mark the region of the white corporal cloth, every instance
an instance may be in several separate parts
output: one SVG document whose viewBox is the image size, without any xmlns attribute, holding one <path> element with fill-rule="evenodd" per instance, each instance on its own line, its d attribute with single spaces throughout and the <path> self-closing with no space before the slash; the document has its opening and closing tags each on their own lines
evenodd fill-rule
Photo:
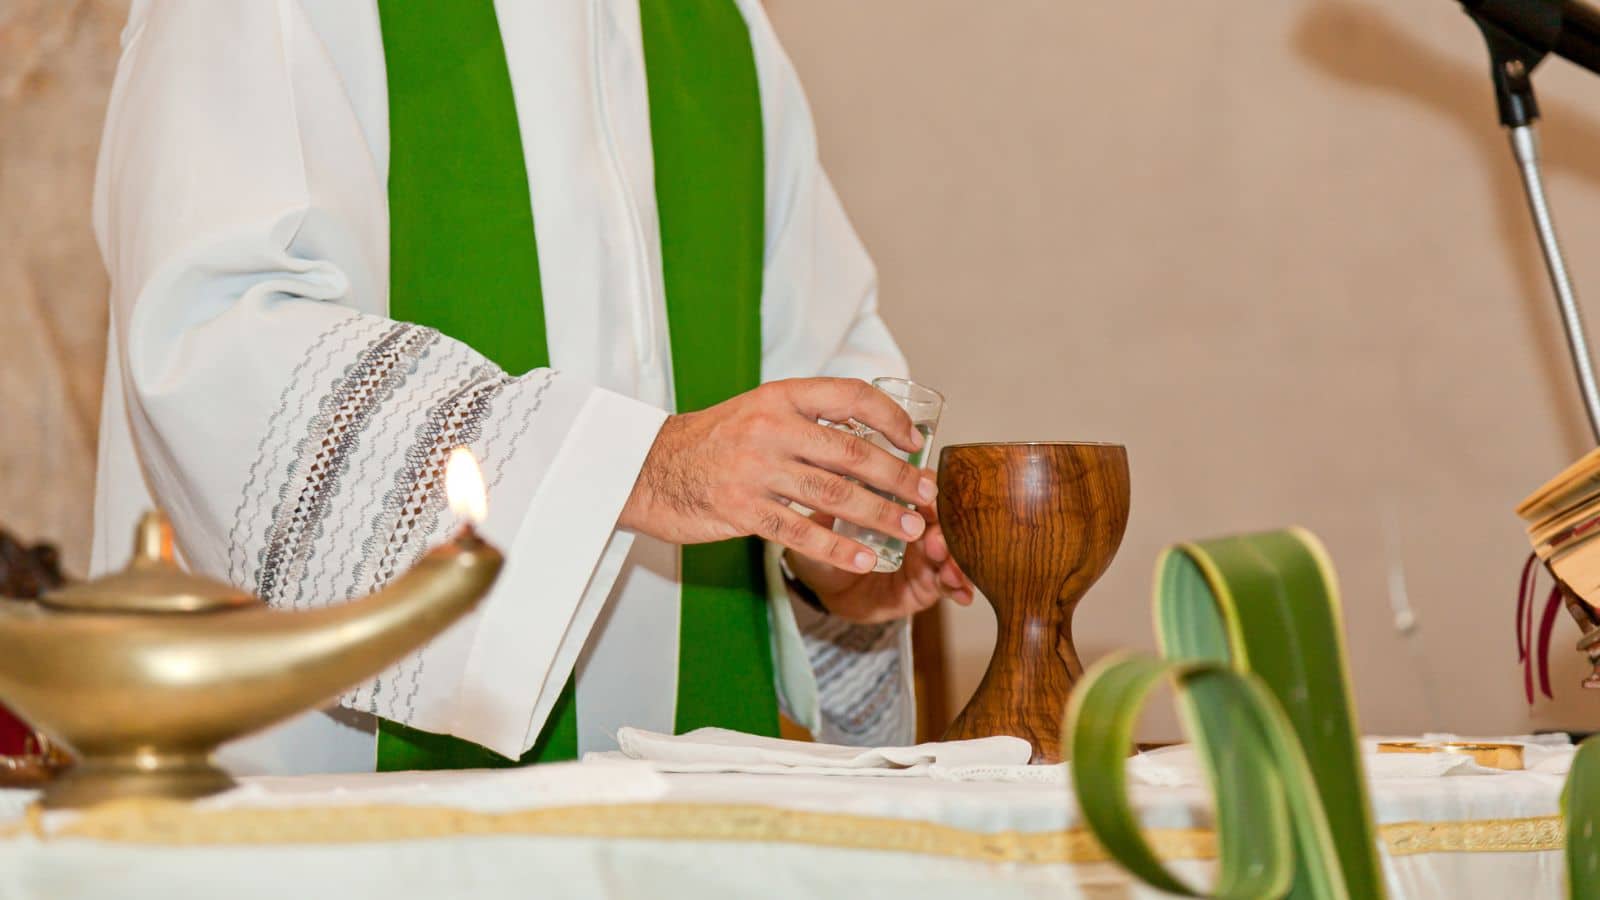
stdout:
<svg viewBox="0 0 1600 900">
<path fill-rule="evenodd" d="M 133 521 L 154 504 L 172 516 L 182 557 L 195 570 L 253 590 L 279 608 L 308 608 L 378 589 L 454 528 L 435 478 L 451 443 L 471 446 L 490 481 L 486 536 L 507 552 L 507 568 L 481 608 L 424 649 L 341 699 L 345 707 L 468 739 L 515 758 L 534 743 L 570 673 L 576 672 L 579 750 L 604 748 L 625 723 L 671 731 L 677 692 L 679 583 L 677 548 L 613 528 L 673 397 L 641 28 L 637 0 L 523 0 L 496 4 L 528 172 L 552 368 L 510 378 L 462 343 L 389 319 L 388 104 L 377 4 L 286 0 L 135 1 L 125 31 L 98 164 L 93 222 L 112 286 L 92 568 L 98 573 L 124 563 Z M 751 32 L 762 105 L 767 200 L 762 308 L 762 378 L 904 375 L 904 360 L 878 314 L 875 271 L 819 164 L 811 117 L 796 77 L 757 0 L 738 0 Z M 909 639 L 904 625 L 882 629 L 881 640 L 815 641 L 800 632 L 781 585 L 772 600 L 773 643 L 780 695 L 797 720 L 827 735 L 829 690 L 812 672 L 817 653 L 833 652 L 833 685 L 858 691 L 839 708 L 892 709 L 860 737 L 893 741 L 909 724 L 909 667 L 896 679 Z M 373 736 L 315 713 L 227 751 L 231 767 L 265 773 L 372 769 Z M 884 686 L 894 697 L 858 696 L 863 685 Z"/>
<path fill-rule="evenodd" d="M 0 791 L 0 898 L 156 898 L 225 896 L 232 900 L 278 900 L 290 896 L 337 896 L 343 900 L 457 896 L 523 898 L 534 884 L 540 897 L 560 898 L 899 898 L 1159 898 L 1107 861 L 1084 831 L 1067 787 L 850 775 L 660 774 L 648 763 L 607 761 L 511 771 L 246 779 L 239 790 L 191 807 L 131 807 L 45 815 L 40 838 L 16 817 L 27 794 Z M 1393 778 L 1371 782 L 1385 872 L 1394 900 L 1449 898 L 1561 898 L 1563 885 L 1558 802 L 1563 777 L 1530 771 L 1479 776 Z M 1198 786 L 1159 788 L 1133 781 L 1129 791 L 1157 851 L 1179 875 L 1203 886 L 1214 864 L 1209 797 Z"/>
</svg>

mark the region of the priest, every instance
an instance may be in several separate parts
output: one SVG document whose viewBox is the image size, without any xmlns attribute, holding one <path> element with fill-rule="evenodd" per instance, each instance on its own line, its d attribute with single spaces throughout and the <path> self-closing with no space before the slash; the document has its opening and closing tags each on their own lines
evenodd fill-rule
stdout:
<svg viewBox="0 0 1600 900">
<path fill-rule="evenodd" d="M 912 738 L 908 615 L 946 595 L 970 603 L 971 591 L 938 533 L 929 475 L 821 420 L 859 419 L 909 451 L 921 440 L 903 413 L 859 379 L 904 373 L 904 362 L 877 311 L 874 271 L 821 168 L 806 100 L 757 0 L 466 0 L 458 4 L 176 0 L 132 6 L 96 172 L 95 227 L 112 285 L 93 566 L 115 567 L 137 513 L 158 504 L 172 516 L 184 561 L 290 610 L 337 602 L 381 588 L 456 526 L 442 498 L 442 462 L 456 445 L 474 450 L 491 485 L 486 535 L 507 551 L 507 568 L 479 611 L 337 704 L 231 748 L 227 762 L 244 771 L 291 772 L 499 765 L 564 759 L 611 746 L 620 725 L 676 732 L 710 724 L 771 735 L 781 708 L 826 740 L 878 745 Z M 839 516 L 913 542 L 900 572 L 874 575 L 868 548 L 832 535 L 828 520 Z M 911 513 L 862 485 L 916 504 Z"/>
</svg>

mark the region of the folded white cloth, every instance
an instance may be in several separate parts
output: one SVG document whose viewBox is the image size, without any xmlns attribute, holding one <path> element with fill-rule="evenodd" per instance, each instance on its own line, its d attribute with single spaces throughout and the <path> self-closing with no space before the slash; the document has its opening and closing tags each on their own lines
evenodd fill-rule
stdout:
<svg viewBox="0 0 1600 900">
<path fill-rule="evenodd" d="M 650 761 L 658 771 L 686 773 L 737 772 L 745 773 L 880 776 L 932 776 L 937 772 L 955 772 L 1002 767 L 1024 767 L 1032 753 L 1030 745 L 1022 739 L 1004 736 L 962 741 L 926 743 L 907 747 L 862 748 L 761 737 L 718 728 L 704 728 L 675 736 L 626 727 L 617 733 L 620 754 L 591 753 L 585 756 L 585 762 L 621 758 Z"/>
<path fill-rule="evenodd" d="M 1481 738 L 1442 734 L 1428 734 L 1421 737 L 1364 738 L 1361 742 L 1365 769 L 1370 780 L 1502 774 L 1505 770 L 1482 766 L 1467 756 L 1447 753 L 1379 753 L 1377 747 L 1378 742 L 1392 740 L 1449 741 L 1476 741 L 1520 744 L 1524 747 L 1524 770 L 1544 774 L 1565 774 L 1576 749 L 1565 735 L 1522 735 Z M 1206 782 L 1197 755 L 1191 745 L 1182 744 L 1138 754 L 1129 760 L 1127 770 L 1130 777 L 1145 784 L 1166 787 L 1201 785 Z"/>
</svg>

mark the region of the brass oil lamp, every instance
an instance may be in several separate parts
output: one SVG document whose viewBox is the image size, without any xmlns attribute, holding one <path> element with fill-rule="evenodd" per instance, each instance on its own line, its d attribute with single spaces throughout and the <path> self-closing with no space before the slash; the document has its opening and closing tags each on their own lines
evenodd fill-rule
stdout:
<svg viewBox="0 0 1600 900">
<path fill-rule="evenodd" d="M 77 763 L 46 787 L 41 800 L 46 808 L 75 808 L 127 797 L 194 798 L 226 790 L 235 783 L 211 758 L 216 747 L 328 702 L 342 691 L 379 673 L 471 611 L 494 583 L 504 558 L 470 526 L 420 559 L 415 567 L 376 594 L 311 611 L 280 611 L 226 584 L 183 572 L 174 561 L 172 530 L 163 514 L 151 512 L 138 524 L 132 562 L 123 571 L 47 594 L 37 601 L 0 603 L 0 700 L 77 758 Z M 452 507 L 471 520 L 480 521 L 485 489 L 470 454 L 458 449 L 452 456 L 447 478 Z"/>
</svg>

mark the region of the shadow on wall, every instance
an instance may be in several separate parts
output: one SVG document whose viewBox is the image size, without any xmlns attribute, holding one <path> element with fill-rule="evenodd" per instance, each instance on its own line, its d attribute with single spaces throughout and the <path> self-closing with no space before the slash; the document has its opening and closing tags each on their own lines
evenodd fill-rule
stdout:
<svg viewBox="0 0 1600 900">
<path fill-rule="evenodd" d="M 1542 349 L 1542 373 L 1559 410 L 1581 410 L 1552 298 L 1552 294 L 1504 130 L 1499 127 L 1493 103 L 1488 58 L 1477 30 L 1462 16 L 1461 40 L 1483 55 L 1482 65 L 1468 65 L 1438 53 L 1389 20 L 1378 7 L 1354 2 L 1318 2 L 1297 24 L 1293 40 L 1297 53 L 1319 71 L 1354 86 L 1397 95 L 1454 123 L 1481 155 L 1484 175 L 1491 180 L 1498 233 L 1514 265 L 1532 337 Z M 1544 115 L 1540 127 L 1546 171 L 1568 172 L 1600 186 L 1600 126 L 1586 111 L 1568 104 L 1540 100 Z M 1561 415 L 1558 424 L 1566 453 L 1573 459 L 1593 446 L 1581 415 Z M 1553 198 L 1559 228 L 1561 199 Z M 1593 88 L 1600 99 L 1599 82 Z"/>
</svg>

